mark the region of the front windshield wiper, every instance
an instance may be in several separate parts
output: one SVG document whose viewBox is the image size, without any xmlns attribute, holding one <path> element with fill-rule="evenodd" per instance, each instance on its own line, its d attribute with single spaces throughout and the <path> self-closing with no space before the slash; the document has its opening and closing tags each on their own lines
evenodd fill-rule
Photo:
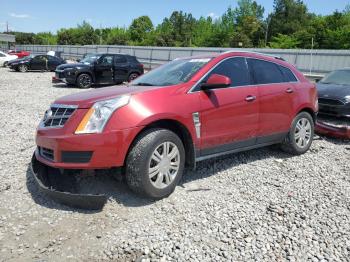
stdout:
<svg viewBox="0 0 350 262">
<path fill-rule="evenodd" d="M 153 84 L 149 83 L 148 83 L 141 82 L 133 85 L 137 86 L 155 86 Z"/>
</svg>

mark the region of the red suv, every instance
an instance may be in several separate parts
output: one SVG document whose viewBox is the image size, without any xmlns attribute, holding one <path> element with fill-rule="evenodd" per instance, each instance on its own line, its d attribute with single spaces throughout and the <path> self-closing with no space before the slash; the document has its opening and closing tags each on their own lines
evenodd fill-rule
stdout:
<svg viewBox="0 0 350 262">
<path fill-rule="evenodd" d="M 222 54 L 176 59 L 138 78 L 127 86 L 111 87 L 83 92 L 63 97 L 55 101 L 46 113 L 37 130 L 36 142 L 38 146 L 33 159 L 49 170 L 90 169 L 107 169 L 115 167 L 124 167 L 127 184 L 133 191 L 152 198 L 161 198 L 170 195 L 182 176 L 185 166 L 194 167 L 196 162 L 217 156 L 280 143 L 283 150 L 296 155 L 304 153 L 309 149 L 313 139 L 315 115 L 318 109 L 316 88 L 293 66 L 278 58 L 256 53 L 233 51 Z"/>
</svg>

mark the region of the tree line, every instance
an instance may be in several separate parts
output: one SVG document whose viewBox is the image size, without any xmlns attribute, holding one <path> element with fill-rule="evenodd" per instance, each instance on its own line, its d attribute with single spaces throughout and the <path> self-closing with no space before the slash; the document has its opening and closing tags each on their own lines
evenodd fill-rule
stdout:
<svg viewBox="0 0 350 262">
<path fill-rule="evenodd" d="M 274 9 L 268 16 L 264 18 L 264 7 L 253 0 L 239 0 L 236 8 L 229 7 L 224 14 L 217 18 L 209 17 L 201 17 L 197 19 L 190 13 L 175 11 L 168 17 L 163 19 L 162 23 L 154 25 L 149 16 L 142 16 L 134 19 L 129 27 L 95 28 L 85 21 L 73 28 L 65 28 L 58 30 L 56 34 L 48 32 L 37 33 L 11 32 L 16 35 L 16 44 L 83 45 L 93 45 L 98 44 L 119 45 L 156 46 L 197 47 L 239 47 L 302 48 L 335 49 L 350 49 L 350 5 L 339 11 L 335 11 L 331 14 L 322 16 L 309 12 L 305 3 L 301 0 L 274 0 Z"/>
</svg>

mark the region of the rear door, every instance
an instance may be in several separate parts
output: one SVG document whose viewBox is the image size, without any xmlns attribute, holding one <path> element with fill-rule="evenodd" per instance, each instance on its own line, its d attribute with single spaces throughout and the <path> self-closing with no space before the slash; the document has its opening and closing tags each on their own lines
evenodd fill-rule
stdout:
<svg viewBox="0 0 350 262">
<path fill-rule="evenodd" d="M 122 82 L 127 81 L 130 68 L 130 64 L 127 59 L 126 56 L 122 55 L 115 55 L 114 66 L 114 76 L 115 82 Z"/>
<path fill-rule="evenodd" d="M 251 79 L 246 60 L 244 57 L 235 57 L 224 60 L 207 75 L 202 82 L 204 82 L 213 74 L 217 74 L 224 75 L 230 78 L 232 83 L 230 87 L 205 91 L 200 91 L 201 113 L 200 111 L 201 131 L 201 155 L 203 156 L 255 145 L 256 141 L 256 136 L 258 125 L 258 95 L 256 86 L 252 85 Z"/>
<path fill-rule="evenodd" d="M 95 82 L 101 84 L 110 84 L 114 82 L 113 75 L 114 71 L 113 66 L 114 55 L 102 55 L 98 60 L 94 67 L 95 77 Z"/>
<path fill-rule="evenodd" d="M 259 106 L 259 123 L 257 135 L 258 135 L 257 143 L 268 143 L 283 139 L 290 128 L 291 122 L 293 115 L 294 86 L 287 81 L 283 72 L 278 64 L 264 60 L 249 58 L 248 60 L 248 64 L 253 74 L 254 82 L 258 86 Z"/>
<path fill-rule="evenodd" d="M 55 70 L 57 66 L 61 64 L 61 59 L 57 57 L 52 56 L 48 56 L 48 66 L 49 70 L 53 71 Z"/>
</svg>

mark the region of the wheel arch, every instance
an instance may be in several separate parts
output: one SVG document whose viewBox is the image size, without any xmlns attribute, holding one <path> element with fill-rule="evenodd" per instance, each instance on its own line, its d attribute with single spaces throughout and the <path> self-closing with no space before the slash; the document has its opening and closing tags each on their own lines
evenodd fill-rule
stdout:
<svg viewBox="0 0 350 262">
<path fill-rule="evenodd" d="M 312 117 L 315 124 L 316 122 L 317 115 L 316 113 L 312 108 L 308 107 L 304 107 L 300 109 L 299 110 L 295 115 L 295 116 L 301 113 L 302 112 L 306 112 L 310 114 Z"/>
<path fill-rule="evenodd" d="M 169 130 L 173 132 L 178 135 L 184 146 L 185 150 L 185 165 L 189 167 L 195 168 L 195 147 L 193 139 L 190 132 L 186 126 L 178 121 L 173 119 L 162 119 L 154 121 L 148 124 L 135 136 L 133 140 L 129 146 L 126 156 L 127 156 L 137 140 L 141 134 L 151 129 L 157 128 L 161 128 Z M 125 156 L 124 165 L 125 166 L 126 157 Z"/>
</svg>

